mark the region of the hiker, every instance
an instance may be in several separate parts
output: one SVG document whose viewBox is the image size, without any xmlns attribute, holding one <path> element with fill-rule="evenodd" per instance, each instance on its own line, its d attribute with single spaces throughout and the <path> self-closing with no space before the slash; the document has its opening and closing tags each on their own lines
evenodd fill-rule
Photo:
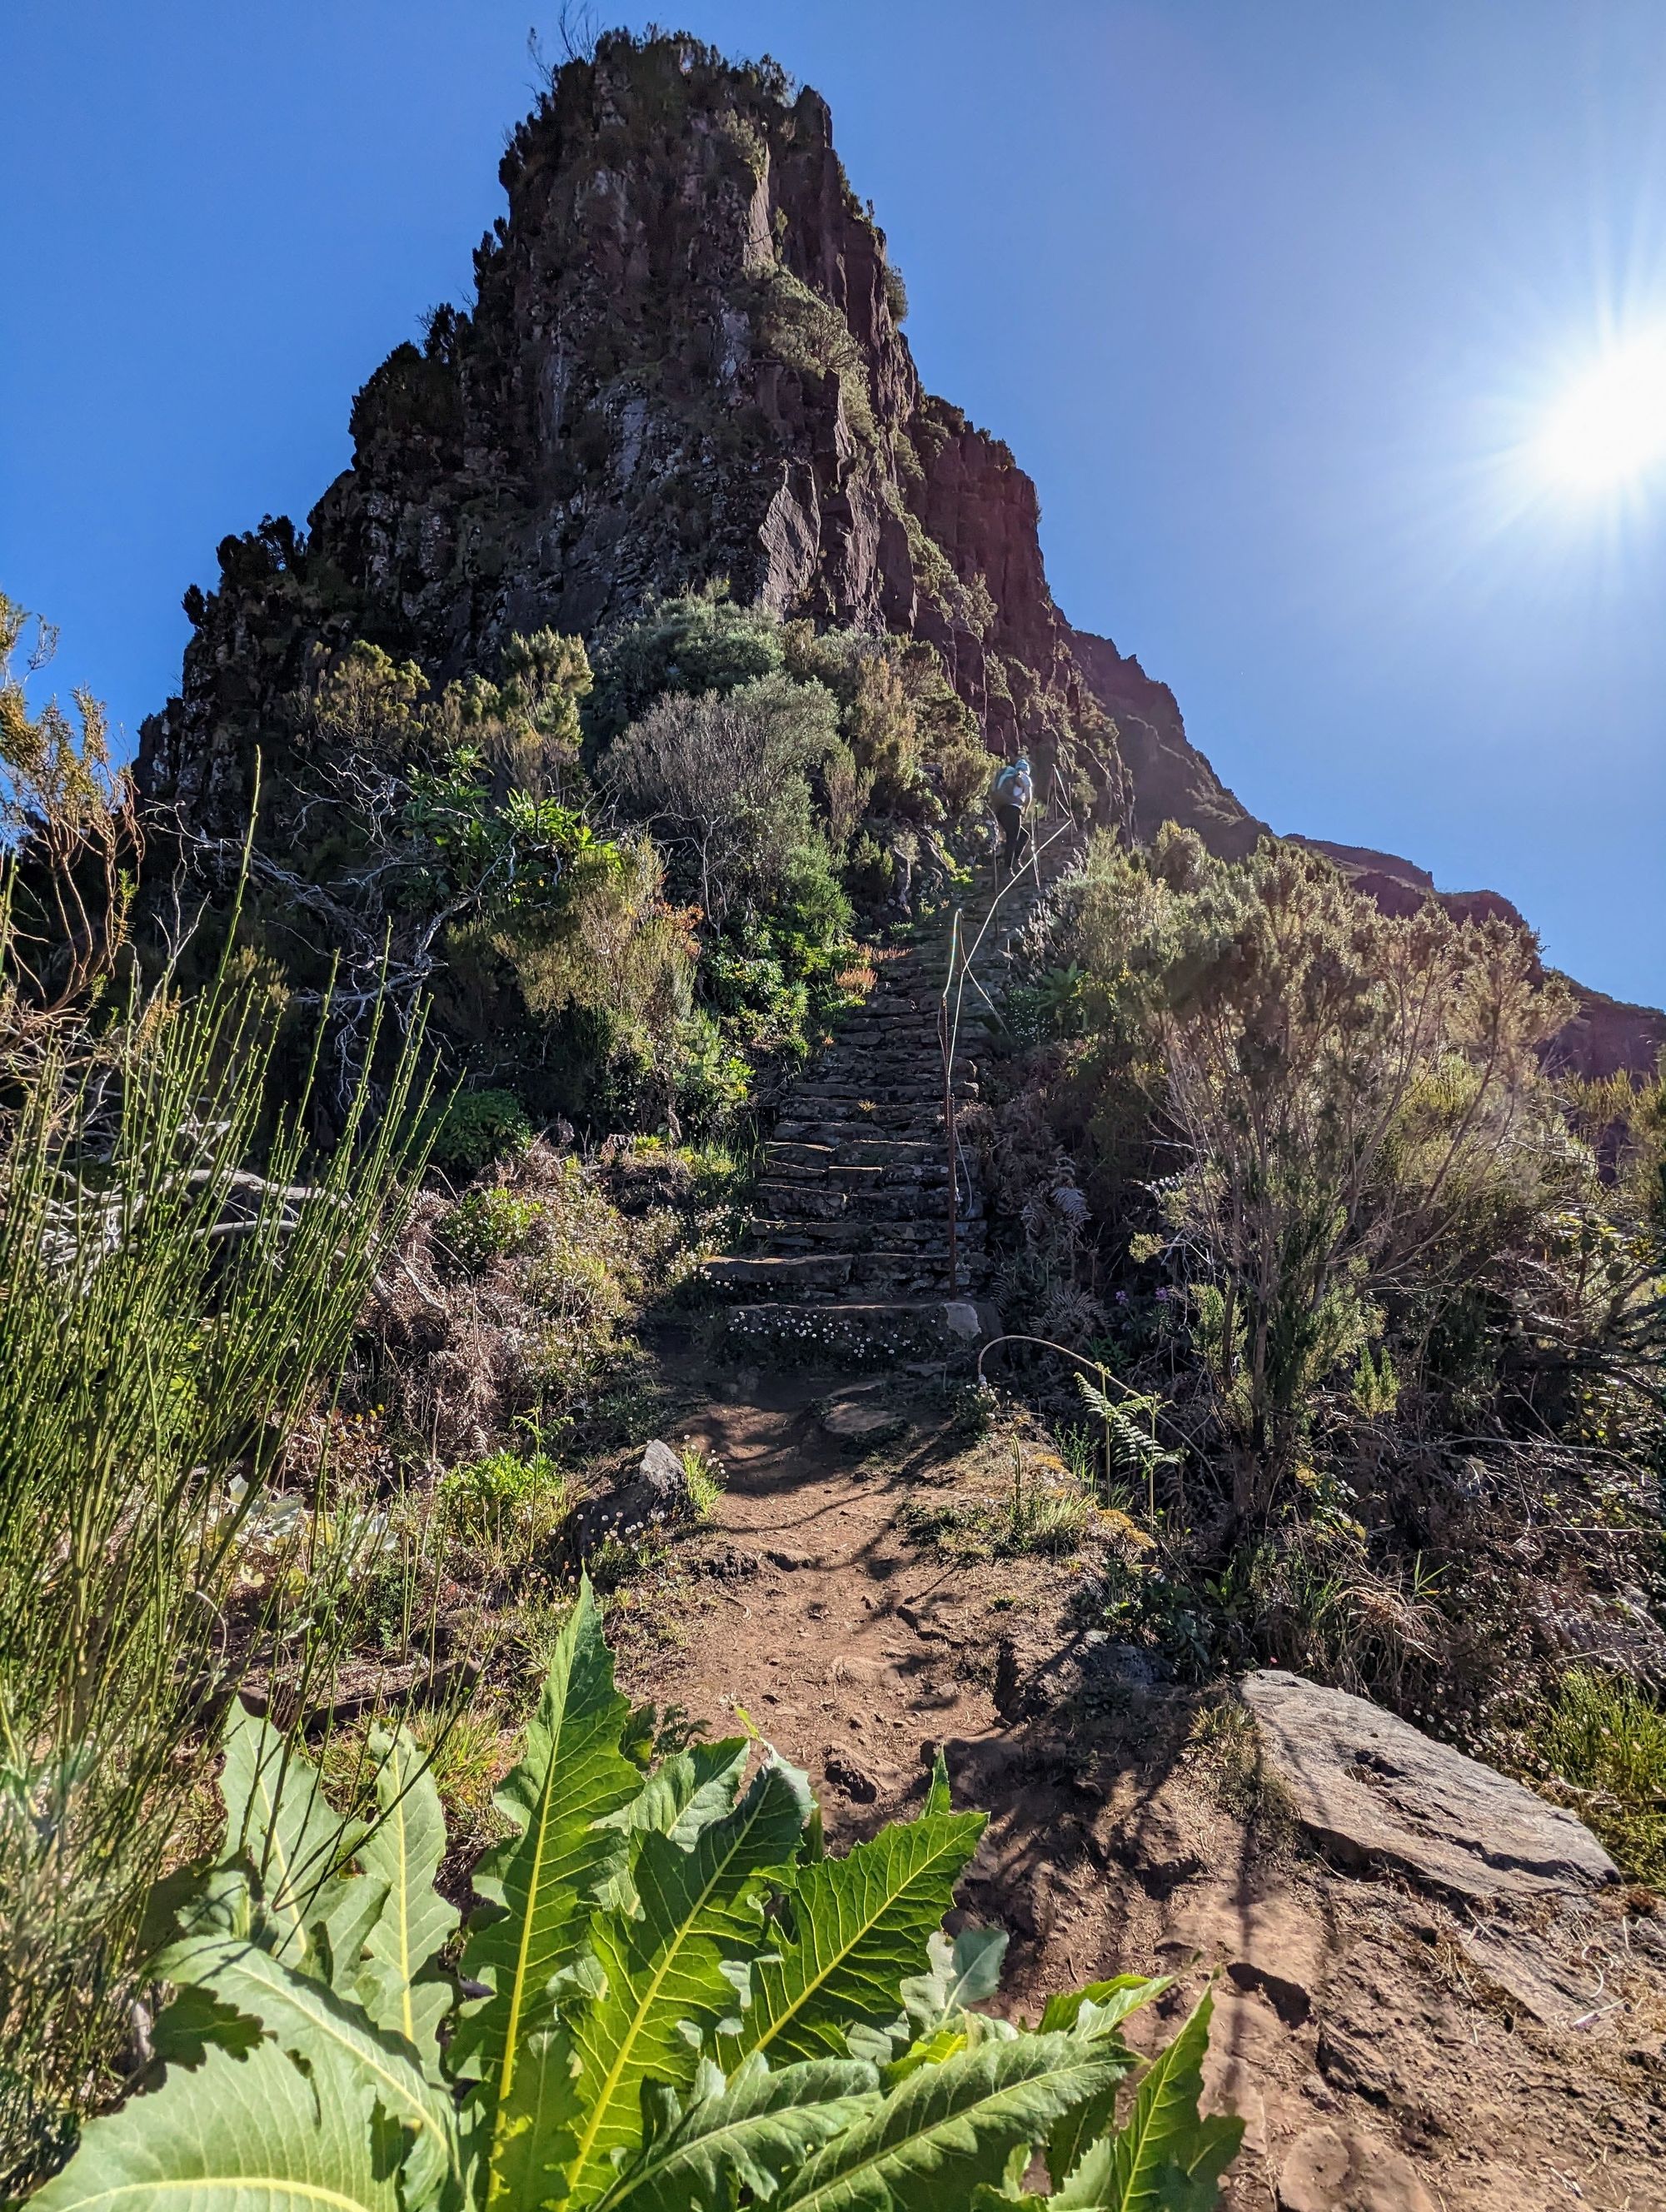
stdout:
<svg viewBox="0 0 1666 2212">
<path fill-rule="evenodd" d="M 1022 865 L 1030 836 L 1025 816 L 1034 795 L 1028 756 L 1022 755 L 1000 770 L 994 785 L 994 812 L 1005 844 L 1001 858 L 1008 878 L 1015 876 Z"/>
</svg>

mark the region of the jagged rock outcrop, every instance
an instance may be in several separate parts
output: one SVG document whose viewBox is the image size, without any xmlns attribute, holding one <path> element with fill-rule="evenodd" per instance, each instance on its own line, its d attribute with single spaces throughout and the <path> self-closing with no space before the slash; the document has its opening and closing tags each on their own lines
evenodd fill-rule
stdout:
<svg viewBox="0 0 1666 2212">
<path fill-rule="evenodd" d="M 1134 787 L 1134 823 L 1136 836 L 1148 840 L 1166 820 L 1195 828 L 1210 850 L 1223 859 L 1239 860 L 1251 852 L 1261 837 L 1271 834 L 1221 782 L 1207 757 L 1189 742 L 1179 706 L 1170 687 L 1148 677 L 1136 656 L 1123 655 L 1108 638 L 1074 629 L 1070 647 L 1096 698 L 1116 725 L 1121 750 Z"/>
<path fill-rule="evenodd" d="M 727 575 L 737 595 L 783 612 L 928 639 L 996 750 L 1062 754 L 1095 784 L 1104 818 L 1127 821 L 1132 799 L 1111 724 L 1085 678 L 1045 580 L 1035 489 L 1006 447 L 923 390 L 899 325 L 903 291 L 879 229 L 850 193 L 820 96 L 792 89 L 773 66 L 733 67 L 689 39 L 617 36 L 562 70 L 503 158 L 508 210 L 476 253 L 477 306 L 433 316 L 423 347 L 398 346 L 353 404 L 354 463 L 323 495 L 302 535 L 281 520 L 222 544 L 220 588 L 186 595 L 193 623 L 180 696 L 144 726 L 141 758 L 145 789 L 227 830 L 244 809 L 254 742 L 273 743 L 272 702 L 297 684 L 313 651 L 362 636 L 419 659 L 439 678 L 489 665 L 506 636 L 546 624 L 588 635 L 652 597 Z"/>
</svg>

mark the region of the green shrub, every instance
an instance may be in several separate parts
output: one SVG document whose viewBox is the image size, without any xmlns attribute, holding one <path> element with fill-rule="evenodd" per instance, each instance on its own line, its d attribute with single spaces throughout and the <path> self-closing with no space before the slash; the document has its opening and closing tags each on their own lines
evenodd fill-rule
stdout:
<svg viewBox="0 0 1666 2212">
<path fill-rule="evenodd" d="M 1005 1936 L 970 1927 L 952 1942 L 938 1929 L 985 1822 L 952 1810 L 940 1760 L 919 1818 L 830 1856 L 802 1775 L 768 1753 L 748 1780 L 749 1741 L 696 1742 L 645 1774 L 621 1747 L 635 1737 L 587 1586 L 558 1641 L 523 1759 L 497 1797 L 512 1830 L 483 1862 L 460 1971 L 486 1994 L 458 2008 L 437 1960 L 457 1916 L 432 1887 L 446 1848 L 439 1797 L 408 1736 L 380 1740 L 381 1820 L 368 1832 L 329 1813 L 312 1770 L 263 1723 L 234 1709 L 227 1739 L 225 1850 L 178 1906 L 179 1935 L 160 1964 L 179 1993 L 155 2024 L 163 2085 L 89 2128 L 76 2158 L 39 2196 L 40 2212 L 82 2212 L 119 2197 L 152 2212 L 188 2192 L 201 2212 L 229 2212 L 257 2193 L 266 2206 L 416 2212 L 446 2205 L 593 2205 L 618 2212 L 696 2212 L 764 2198 L 780 2212 L 970 2211 L 1000 2200 L 1042 2154 L 1061 2209 L 1209 2208 L 1242 2136 L 1242 2122 L 1199 2114 L 1210 1997 L 1148 2066 L 1121 2130 L 1113 2130 L 1117 2089 L 1140 2066 L 1120 2024 L 1167 1984 L 1126 1974 L 1050 1998 L 1033 2030 L 976 2010 L 996 1989 Z"/>
<path fill-rule="evenodd" d="M 891 854 L 866 828 L 855 836 L 845 872 L 845 881 L 850 896 L 859 907 L 870 911 L 877 910 L 890 898 L 895 884 L 896 868 Z"/>
<path fill-rule="evenodd" d="M 518 1157 L 532 1143 L 533 1132 L 523 1106 L 513 1092 L 498 1088 L 459 1092 L 435 1115 L 430 1155 L 434 1164 L 451 1176 L 468 1179 L 496 1162 Z"/>
<path fill-rule="evenodd" d="M 1538 1748 L 1553 1777 L 1573 1786 L 1580 1795 L 1579 1811 L 1627 1875 L 1656 1888 L 1666 1888 L 1666 1711 L 1646 1689 L 1624 1678 L 1579 1668 L 1566 1674 L 1539 1735 Z"/>
<path fill-rule="evenodd" d="M 780 671 L 783 658 L 781 626 L 766 609 L 737 605 L 725 582 L 702 590 L 654 602 L 641 617 L 608 633 L 596 653 L 594 688 L 584 710 L 592 740 L 604 748 L 657 699 L 668 692 L 723 694 Z"/>
<path fill-rule="evenodd" d="M 543 1206 L 537 1198 L 519 1194 L 501 1186 L 467 1192 L 446 1214 L 436 1233 L 436 1241 L 457 1267 L 465 1273 L 476 1273 L 497 1259 L 511 1255 L 525 1245 L 542 1218 Z"/>
<path fill-rule="evenodd" d="M 677 1075 L 677 1108 L 683 1122 L 698 1133 L 721 1127 L 750 1102 L 753 1074 L 748 1060 L 728 1047 L 715 1020 L 708 1013 L 697 1008 L 684 1027 L 683 1054 Z"/>
<path fill-rule="evenodd" d="M 621 1163 L 624 1170 L 656 1178 L 660 1187 L 656 1194 L 666 1201 L 702 1209 L 730 1203 L 749 1172 L 745 1164 L 721 1143 L 673 1144 L 660 1136 L 635 1138 Z"/>
<path fill-rule="evenodd" d="M 573 1497 L 573 1482 L 550 1455 L 541 1451 L 523 1455 L 506 1448 L 457 1466 L 442 1476 L 438 1486 L 438 1504 L 447 1529 L 466 1542 L 502 1547 L 509 1541 L 532 1547 L 550 1535 L 565 1516 Z"/>
<path fill-rule="evenodd" d="M 1565 1139 L 1535 1048 L 1566 1020 L 1568 1003 L 1525 933 L 1499 920 L 1460 924 L 1432 900 L 1409 916 L 1383 914 L 1323 858 L 1271 839 L 1235 865 L 1213 859 L 1195 833 L 1166 825 L 1144 856 L 1099 839 L 1074 886 L 1054 996 L 1060 1012 L 1096 1033 L 1095 1079 L 1108 1095 L 1150 1088 L 1146 1130 L 1116 1168 L 1122 1180 L 1142 1146 L 1162 1178 L 1148 1182 L 1169 1249 L 1184 1253 L 1196 1342 L 1207 1366 L 1219 1431 L 1231 1442 L 1236 1512 L 1265 1524 L 1302 1449 L 1322 1395 L 1351 1376 L 1360 1417 L 1386 1419 L 1417 1376 L 1369 1348 L 1403 1316 L 1394 1352 L 1433 1339 L 1441 1306 L 1505 1274 L 1511 1253 L 1524 1253 L 1558 1192 L 1584 1173 Z M 1535 1287 L 1531 1303 L 1583 1357 L 1622 1307 L 1631 1280 L 1621 1267 L 1607 1294 L 1560 1301 Z"/>
<path fill-rule="evenodd" d="M 707 1453 L 691 1443 L 685 1443 L 679 1454 L 686 1480 L 690 1505 L 696 1520 L 709 1520 L 721 1495 L 725 1482 L 725 1472 L 722 1462 L 717 1455 Z"/>
</svg>

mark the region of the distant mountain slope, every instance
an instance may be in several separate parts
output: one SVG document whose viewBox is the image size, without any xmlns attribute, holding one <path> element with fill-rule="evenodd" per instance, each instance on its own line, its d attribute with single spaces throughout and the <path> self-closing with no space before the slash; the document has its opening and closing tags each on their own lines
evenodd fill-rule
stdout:
<svg viewBox="0 0 1666 2212">
<path fill-rule="evenodd" d="M 1599 1078 L 1624 1071 L 1643 1075 L 1651 1072 L 1666 1044 L 1666 1012 L 1620 1001 L 1566 977 L 1577 999 L 1578 1012 L 1554 1041 L 1552 1059 L 1583 1075 Z M 1458 920 L 1478 921 L 1497 916 L 1525 931 L 1529 926 L 1517 908 L 1501 894 L 1492 890 L 1438 892 L 1429 872 L 1401 856 L 1292 834 L 1289 840 L 1324 854 L 1343 871 L 1355 886 L 1389 914 L 1409 914 L 1432 896 Z"/>
<path fill-rule="evenodd" d="M 1097 701 L 1113 719 L 1134 788 L 1134 831 L 1146 840 L 1167 819 L 1196 829 L 1212 851 L 1226 859 L 1243 858 L 1269 830 L 1222 784 L 1207 757 L 1189 743 L 1176 697 L 1168 685 L 1148 678 L 1136 657 L 1122 655 L 1110 639 L 1073 629 L 1070 647 Z"/>
</svg>

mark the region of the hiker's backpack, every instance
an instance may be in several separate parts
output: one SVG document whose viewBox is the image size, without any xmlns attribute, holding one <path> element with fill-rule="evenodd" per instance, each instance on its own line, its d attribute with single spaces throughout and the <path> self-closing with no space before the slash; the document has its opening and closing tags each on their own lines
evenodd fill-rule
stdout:
<svg viewBox="0 0 1666 2212">
<path fill-rule="evenodd" d="M 998 802 L 1022 807 L 1029 804 L 1033 793 L 1029 773 L 1016 763 L 1009 763 L 1000 771 L 995 781 L 994 795 Z"/>
</svg>

